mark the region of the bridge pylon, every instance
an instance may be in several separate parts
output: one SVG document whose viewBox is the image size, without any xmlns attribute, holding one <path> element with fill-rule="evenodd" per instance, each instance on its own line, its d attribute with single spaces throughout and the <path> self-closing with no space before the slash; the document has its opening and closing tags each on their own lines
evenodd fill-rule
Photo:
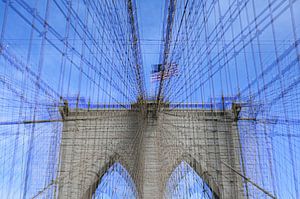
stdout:
<svg viewBox="0 0 300 199">
<path fill-rule="evenodd" d="M 138 198 L 148 199 L 155 198 L 166 198 L 166 185 L 173 170 L 183 161 L 189 164 L 208 185 L 217 198 L 244 198 L 244 189 L 243 178 L 236 173 L 242 173 L 240 161 L 240 149 L 237 123 L 234 112 L 230 110 L 211 111 L 199 108 L 188 109 L 184 108 L 170 108 L 170 104 L 166 103 L 162 104 L 160 111 L 156 112 L 156 101 L 145 101 L 130 105 L 131 109 L 127 110 L 119 108 L 109 109 L 88 109 L 61 107 L 60 111 L 64 118 L 62 138 L 60 150 L 60 166 L 58 178 L 58 189 L 59 198 L 91 198 L 105 172 L 116 162 L 121 163 L 131 176 L 136 187 Z"/>
</svg>

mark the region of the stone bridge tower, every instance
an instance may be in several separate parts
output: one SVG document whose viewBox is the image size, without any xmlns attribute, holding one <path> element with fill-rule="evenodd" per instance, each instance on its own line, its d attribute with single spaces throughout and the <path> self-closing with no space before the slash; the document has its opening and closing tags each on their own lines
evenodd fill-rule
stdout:
<svg viewBox="0 0 300 199">
<path fill-rule="evenodd" d="M 93 108 L 83 109 L 70 109 L 67 105 L 60 109 L 64 121 L 60 153 L 60 165 L 58 181 L 58 194 L 60 199 L 68 198 L 77 199 L 84 199 L 91 198 L 101 180 L 101 177 L 114 162 L 120 162 L 130 174 L 136 186 L 138 198 L 147 199 L 155 199 L 164 198 L 166 184 L 173 170 L 182 161 L 186 161 L 210 187 L 217 198 L 225 199 L 244 198 L 244 190 L 243 179 L 238 175 L 241 171 L 239 138 L 235 116 L 235 111 L 229 110 L 212 111 L 199 108 L 170 108 L 169 104 L 164 104 L 159 112 L 154 111 L 156 104 L 150 100 L 145 102 L 131 105 L 131 109 L 127 110 L 115 107 L 110 109 Z"/>
</svg>

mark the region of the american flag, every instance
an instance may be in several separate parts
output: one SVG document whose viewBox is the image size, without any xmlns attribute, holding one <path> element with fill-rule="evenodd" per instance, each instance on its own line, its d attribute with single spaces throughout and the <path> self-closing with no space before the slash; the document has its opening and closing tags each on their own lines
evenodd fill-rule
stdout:
<svg viewBox="0 0 300 199">
<path fill-rule="evenodd" d="M 151 82 L 159 81 L 161 78 L 162 73 L 163 75 L 163 71 L 164 71 L 164 75 L 163 79 L 167 79 L 173 76 L 177 76 L 179 72 L 178 69 L 178 65 L 175 63 L 168 63 L 170 64 L 166 64 L 166 66 L 165 70 L 164 70 L 164 66 L 161 64 L 156 64 L 152 66 L 151 77 Z"/>
</svg>

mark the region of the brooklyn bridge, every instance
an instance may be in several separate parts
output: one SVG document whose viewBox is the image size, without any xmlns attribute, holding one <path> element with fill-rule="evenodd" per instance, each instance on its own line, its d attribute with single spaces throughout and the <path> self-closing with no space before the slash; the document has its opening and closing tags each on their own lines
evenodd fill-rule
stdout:
<svg viewBox="0 0 300 199">
<path fill-rule="evenodd" d="M 0 198 L 7 199 L 49 198 L 68 199 L 273 199 L 300 199 L 300 6 L 300 0 L 0 0 Z"/>
</svg>

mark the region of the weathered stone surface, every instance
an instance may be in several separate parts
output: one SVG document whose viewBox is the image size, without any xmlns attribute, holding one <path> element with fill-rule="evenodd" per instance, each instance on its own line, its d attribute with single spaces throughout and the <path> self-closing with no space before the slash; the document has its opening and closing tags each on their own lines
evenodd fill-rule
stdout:
<svg viewBox="0 0 300 199">
<path fill-rule="evenodd" d="M 148 199 L 164 198 L 165 185 L 171 173 L 178 164 L 183 160 L 190 164 L 196 171 L 210 186 L 220 198 L 243 198 L 243 190 L 242 179 L 234 171 L 224 164 L 224 162 L 237 171 L 241 172 L 240 165 L 239 137 L 233 114 L 230 110 L 215 112 L 197 109 L 187 110 L 183 109 L 171 110 L 167 108 L 156 114 L 150 110 L 146 113 L 141 113 L 137 110 L 69 110 L 68 115 L 65 115 L 61 145 L 61 155 L 59 175 L 59 198 L 90 198 L 97 186 L 101 177 L 114 162 L 118 161 L 126 168 L 136 184 L 139 198 Z"/>
</svg>

